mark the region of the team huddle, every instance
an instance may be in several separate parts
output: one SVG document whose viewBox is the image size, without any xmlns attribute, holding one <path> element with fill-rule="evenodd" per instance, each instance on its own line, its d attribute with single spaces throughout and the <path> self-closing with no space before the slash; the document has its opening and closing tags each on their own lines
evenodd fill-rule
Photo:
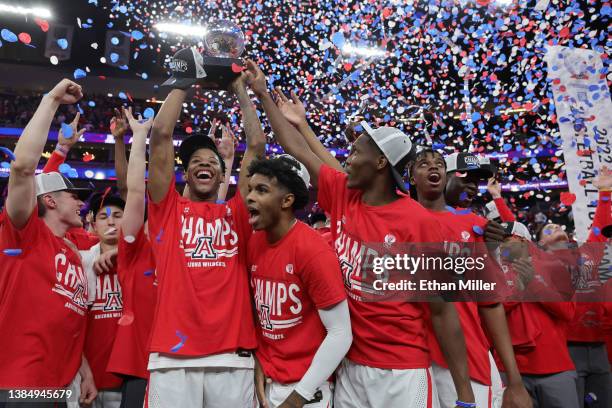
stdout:
<svg viewBox="0 0 612 408">
<path fill-rule="evenodd" d="M 35 172 L 46 142 L 49 127 L 60 104 L 74 104 L 83 96 L 81 86 L 65 78 L 45 95 L 17 143 L 11 164 L 8 193 L 0 219 L 0 384 L 2 390 L 51 387 L 72 389 L 77 398 L 35 406 L 154 407 L 337 407 L 341 408 L 448 407 L 475 408 L 582 407 L 590 395 L 594 408 L 612 405 L 612 383 L 605 342 L 611 335 L 604 329 L 612 320 L 612 305 L 604 302 L 578 303 L 568 261 L 577 251 L 567 251 L 568 235 L 558 224 L 547 224 L 533 236 L 505 205 L 490 162 L 469 153 L 442 154 L 430 148 L 417 149 L 411 138 L 396 128 L 361 123 L 353 133 L 351 151 L 343 167 L 321 143 L 307 123 L 304 107 L 293 92 L 289 98 L 278 88 L 270 93 L 264 73 L 251 60 L 229 88 L 239 102 L 246 142 L 235 193 L 227 198 L 236 138 L 224 124 L 220 140 L 197 134 L 183 140 L 177 151 L 187 184 L 181 195 L 176 189 L 173 131 L 194 80 L 182 74 L 179 67 L 196 65 L 191 52 L 176 54 L 170 93 L 153 119 L 135 118 L 130 108 L 117 111 L 111 126 L 116 143 L 117 194 L 78 188 L 58 170 L 81 133 L 76 117 L 69 134 L 60 134 L 57 147 L 40 175 Z M 504 284 L 503 300 L 451 302 L 444 294 L 432 294 L 429 303 L 405 300 L 371 301 L 372 285 L 366 278 L 372 258 L 381 255 L 370 243 L 383 243 L 385 248 L 411 243 L 480 245 L 488 251 L 487 271 Z M 594 183 L 600 193 L 589 242 L 610 242 L 612 172 L 603 167 Z M 488 182 L 499 222 L 479 216 L 470 209 L 481 182 Z M 278 142 L 287 154 L 266 158 L 266 138 L 249 90 L 258 100 Z M 324 218 L 310 226 L 296 214 L 308 205 L 312 186 Z M 79 213 L 89 196 L 88 232 Z M 123 141 L 128 128 L 133 134 L 128 162 Z M 584 285 L 594 290 L 600 279 L 592 272 Z M 602 254 L 579 252 L 596 266 Z M 2 407 L 30 405 L 9 399 Z"/>
</svg>

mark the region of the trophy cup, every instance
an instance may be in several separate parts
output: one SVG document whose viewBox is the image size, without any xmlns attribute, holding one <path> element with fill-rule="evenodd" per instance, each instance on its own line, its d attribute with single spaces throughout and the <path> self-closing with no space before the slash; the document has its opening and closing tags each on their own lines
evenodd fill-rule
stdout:
<svg viewBox="0 0 612 408">
<path fill-rule="evenodd" d="M 161 85 L 181 89 L 186 89 L 197 83 L 204 89 L 214 89 L 223 90 L 228 89 L 230 83 L 238 76 L 243 69 L 243 63 L 240 57 L 244 50 L 244 35 L 237 25 L 227 20 L 217 20 L 208 25 L 206 34 L 204 39 L 205 49 L 204 55 L 200 54 L 195 47 L 185 48 L 178 51 L 171 60 L 169 66 L 173 75 Z"/>
<path fill-rule="evenodd" d="M 245 45 L 245 40 L 243 32 L 237 25 L 230 21 L 224 20 L 216 20 L 209 24 L 207 28 L 207 32 L 204 38 L 205 49 L 202 62 L 207 75 L 203 78 L 199 79 L 198 82 L 204 89 L 227 89 L 229 85 L 240 73 L 243 69 L 243 63 L 240 57 L 244 51 Z"/>
</svg>

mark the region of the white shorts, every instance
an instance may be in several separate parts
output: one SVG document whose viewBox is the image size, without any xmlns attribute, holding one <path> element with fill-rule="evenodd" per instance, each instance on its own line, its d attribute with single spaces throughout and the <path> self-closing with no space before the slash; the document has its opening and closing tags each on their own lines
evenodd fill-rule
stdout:
<svg viewBox="0 0 612 408">
<path fill-rule="evenodd" d="M 365 407 L 374 408 L 439 408 L 438 399 L 435 384 L 432 380 L 431 368 L 413 369 L 382 369 L 365 366 L 354 363 L 345 358 L 341 364 L 337 374 L 334 396 L 334 403 L 336 408 L 361 408 Z"/>
<path fill-rule="evenodd" d="M 270 407 L 271 408 L 275 408 L 282 404 L 295 388 L 298 383 L 286 384 L 281 384 L 273 381 L 272 383 L 266 385 L 265 391 L 265 395 Z M 317 388 L 317 391 L 321 391 L 320 400 L 316 402 L 310 402 L 305 405 L 305 408 L 328 408 L 333 406 L 333 385 L 329 381 Z"/>
<path fill-rule="evenodd" d="M 503 387 L 500 374 L 490 352 L 489 356 L 491 367 L 491 377 L 492 385 L 490 386 L 472 380 L 471 385 L 475 398 L 477 408 L 500 408 L 503 395 Z M 432 367 L 434 379 L 438 393 L 439 400 L 441 408 L 454 408 L 457 399 L 457 395 L 453 380 L 449 369 L 440 366 L 434 363 Z"/>
<path fill-rule="evenodd" d="M 239 368 L 206 367 L 204 368 L 172 368 L 151 370 L 146 399 L 148 408 L 174 408 L 178 407 L 201 408 L 251 408 L 255 407 L 254 374 L 253 369 Z"/>
<path fill-rule="evenodd" d="M 99 391 L 96 397 L 92 403 L 91 408 L 120 408 L 121 403 L 122 395 L 120 391 L 111 391 L 105 390 L 107 391 Z"/>
</svg>

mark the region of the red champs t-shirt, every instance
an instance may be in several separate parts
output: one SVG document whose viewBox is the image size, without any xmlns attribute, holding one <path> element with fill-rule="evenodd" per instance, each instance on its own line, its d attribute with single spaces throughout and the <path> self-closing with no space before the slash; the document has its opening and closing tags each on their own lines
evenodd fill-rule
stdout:
<svg viewBox="0 0 612 408">
<path fill-rule="evenodd" d="M 122 292 L 116 267 L 110 271 L 96 276 L 96 292 L 94 302 L 88 314 L 87 331 L 84 352 L 93 374 L 96 387 L 101 390 L 117 388 L 122 385 L 122 378 L 106 371 L 118 326 L 117 324 L 122 315 L 123 307 Z M 90 258 L 94 260 L 99 254 L 99 246 L 95 246 L 89 251 L 95 251 L 96 256 Z M 92 267 L 84 262 L 85 268 Z"/>
<path fill-rule="evenodd" d="M 364 301 L 364 296 L 371 288 L 363 283 L 367 278 L 361 266 L 372 261 L 380 254 L 365 245 L 369 243 L 386 243 L 390 244 L 442 242 L 441 227 L 438 221 L 430 215 L 428 211 L 411 198 L 405 196 L 388 205 L 380 206 L 370 206 L 362 203 L 360 190 L 346 188 L 347 175 L 322 164 L 319 177 L 318 203 L 325 211 L 331 214 L 331 228 L 336 252 L 339 258 L 345 286 L 348 295 L 353 331 L 353 343 L 347 357 L 356 363 L 377 368 L 400 369 L 425 368 L 430 365 L 430 361 L 425 318 L 426 304 L 410 302 L 390 301 L 378 302 Z"/>
<path fill-rule="evenodd" d="M 107 371 L 146 379 L 150 376 L 147 367 L 151 330 L 153 322 L 157 293 L 157 285 L 155 271 L 155 264 L 151 245 L 144 232 L 144 227 L 142 227 L 132 243 L 126 242 L 122 233 L 120 237 L 117 261 L 117 268 L 123 296 L 123 315 L 119 322 Z"/>
<path fill-rule="evenodd" d="M 177 194 L 173 178 L 166 197 L 158 204 L 149 201 L 149 232 L 157 267 L 158 287 L 158 297 L 150 351 L 185 356 L 205 356 L 233 351 L 239 349 L 254 349 L 257 345 L 250 298 L 246 263 L 247 243 L 252 231 L 248 221 L 248 211 L 238 190 L 233 198 L 223 204 L 191 201 Z"/>
<path fill-rule="evenodd" d="M 21 231 L 15 228 L 7 216 L 0 227 L 0 334 L 0 388 L 41 387 L 65 387 L 73 380 L 80 366 L 86 327 L 87 297 L 87 280 L 78 253 L 61 238 L 56 237 L 37 214 L 35 207 L 26 225 Z"/>
<path fill-rule="evenodd" d="M 316 231 L 300 221 L 277 243 L 270 245 L 267 241 L 265 231 L 255 232 L 249 243 L 248 260 L 253 298 L 259 320 L 258 348 L 256 353 L 266 375 L 278 382 L 285 384 L 299 381 L 307 371 L 318 348 L 327 334 L 316 309 L 324 309 L 335 305 L 346 299 L 337 257 L 331 247 Z"/>
<path fill-rule="evenodd" d="M 473 302 L 457 302 L 455 304 L 463 331 L 466 345 L 470 378 L 486 385 L 491 385 L 491 369 L 489 355 L 490 346 L 481 325 L 477 304 Z M 442 225 L 445 239 L 445 248 L 451 253 L 457 254 L 460 252 L 462 256 L 468 256 L 477 255 L 470 251 L 474 248 L 464 244 L 471 242 L 484 242 L 482 236 L 474 232 L 474 225 L 484 230 L 487 220 L 473 213 L 461 214 L 454 214 L 448 211 L 440 212 L 430 211 L 432 217 L 436 217 Z M 432 359 L 435 363 L 443 367 L 448 368 L 442 352 L 433 332 L 433 328 L 430 325 L 430 343 Z"/>
</svg>

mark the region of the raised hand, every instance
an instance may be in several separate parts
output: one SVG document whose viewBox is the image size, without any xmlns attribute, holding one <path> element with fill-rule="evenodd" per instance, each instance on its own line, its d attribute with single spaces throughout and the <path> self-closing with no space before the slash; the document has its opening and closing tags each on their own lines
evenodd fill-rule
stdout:
<svg viewBox="0 0 612 408">
<path fill-rule="evenodd" d="M 222 139 L 214 139 L 219 153 L 224 160 L 232 159 L 234 157 L 235 147 L 238 141 L 236 137 L 231 129 L 229 125 L 222 125 Z"/>
<path fill-rule="evenodd" d="M 493 199 L 501 198 L 501 187 L 499 183 L 494 176 L 488 179 L 487 189 L 488 191 L 491 195 Z"/>
<path fill-rule="evenodd" d="M 276 104 L 287 120 L 294 126 L 298 126 L 306 122 L 306 111 L 304 105 L 293 91 L 290 92 L 291 99 L 288 99 L 282 91 L 280 87 L 276 87 L 274 91 L 276 98 Z"/>
<path fill-rule="evenodd" d="M 83 96 L 82 91 L 82 87 L 76 83 L 68 79 L 62 79 L 50 92 L 49 90 L 48 96 L 52 98 L 56 101 L 61 104 L 73 104 L 79 101 Z"/>
<path fill-rule="evenodd" d="M 601 168 L 598 176 L 593 179 L 593 185 L 600 190 L 604 191 L 608 191 L 612 190 L 612 170 L 608 169 L 604 164 Z"/>
<path fill-rule="evenodd" d="M 128 121 L 125 115 L 125 109 L 121 107 L 121 111 L 115 107 L 114 111 L 114 115 L 110 123 L 110 129 L 113 136 L 116 139 L 124 136 L 128 128 Z"/>
<path fill-rule="evenodd" d="M 78 140 L 82 136 L 85 131 L 85 128 L 78 130 L 77 129 L 80 117 L 80 113 L 77 113 L 74 119 L 69 125 L 72 130 L 70 137 L 66 137 L 62 128 L 60 128 L 58 135 L 58 145 L 62 146 L 64 149 L 69 150 Z"/>
<path fill-rule="evenodd" d="M 268 91 L 266 78 L 263 72 L 255 62 L 250 59 L 246 61 L 246 70 L 243 72 L 246 78 L 246 82 L 257 96 L 265 95 Z"/>
<path fill-rule="evenodd" d="M 134 135 L 138 134 L 142 134 L 147 135 L 153 123 L 153 116 L 145 121 L 143 121 L 141 114 L 137 119 L 133 117 L 131 106 L 129 109 L 122 108 L 124 117 L 126 118 L 132 131 Z"/>
</svg>

